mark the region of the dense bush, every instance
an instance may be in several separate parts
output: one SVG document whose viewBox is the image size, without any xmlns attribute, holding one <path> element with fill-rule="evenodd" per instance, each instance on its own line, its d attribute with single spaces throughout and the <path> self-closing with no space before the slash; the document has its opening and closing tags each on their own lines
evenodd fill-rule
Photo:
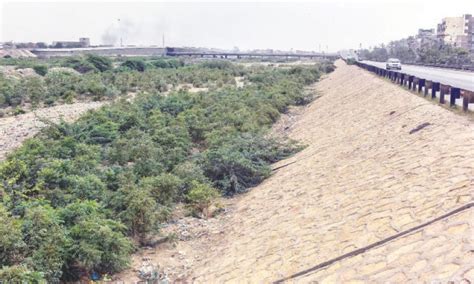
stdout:
<svg viewBox="0 0 474 284">
<path fill-rule="evenodd" d="M 122 67 L 129 70 L 135 70 L 140 72 L 144 72 L 146 68 L 146 63 L 144 60 L 138 59 L 128 59 L 120 65 Z"/>
<path fill-rule="evenodd" d="M 213 60 L 211 61 L 206 61 L 201 64 L 204 67 L 212 69 L 226 69 L 234 67 L 232 66 L 234 65 L 230 62 L 225 60 Z"/>
<path fill-rule="evenodd" d="M 81 73 L 96 72 L 103 72 L 107 71 L 112 70 L 113 65 L 112 64 L 112 60 L 108 57 L 101 56 L 92 54 L 88 54 L 81 57 L 69 57 L 64 60 L 61 64 L 61 66 L 68 67 L 72 68 Z"/>
<path fill-rule="evenodd" d="M 62 66 L 71 68 L 82 74 L 90 72 L 97 71 L 97 70 L 93 64 L 88 61 L 87 61 L 82 58 L 72 57 L 70 57 L 65 59 L 63 64 L 62 65 Z"/>
<path fill-rule="evenodd" d="M 192 187 L 186 195 L 186 200 L 189 205 L 187 206 L 191 209 L 191 213 L 196 216 L 201 215 L 206 218 L 209 217 L 209 211 L 208 213 L 209 208 L 213 201 L 218 195 L 218 191 L 214 188 L 207 184 L 201 183 L 194 181 Z"/>
<path fill-rule="evenodd" d="M 1 73 L 0 76 L 0 106 L 10 105 L 10 101 L 14 91 L 14 82 L 11 80 L 7 80 Z"/>
<path fill-rule="evenodd" d="M 33 68 L 35 72 L 39 75 L 44 76 L 48 71 L 48 67 L 45 65 L 35 65 Z"/>
<path fill-rule="evenodd" d="M 22 254 L 26 246 L 22 239 L 22 221 L 12 217 L 11 215 L 4 206 L 0 204 L 0 218 L 3 222 L 0 222 L 0 266 L 11 265 L 17 262 L 22 259 Z"/>
<path fill-rule="evenodd" d="M 151 63 L 154 67 L 159 68 L 175 68 L 182 67 L 184 66 L 184 62 L 180 60 L 174 59 L 166 59 L 168 60 L 162 59 L 158 59 L 156 60 L 152 60 Z"/>
<path fill-rule="evenodd" d="M 266 138 L 258 133 L 245 132 L 232 134 L 224 138 L 214 138 L 211 145 L 207 150 L 203 152 L 202 163 L 205 173 L 224 194 L 228 195 L 243 192 L 259 183 L 270 174 L 270 169 L 268 165 L 286 157 L 298 150 L 300 146 L 272 139 Z"/>
<path fill-rule="evenodd" d="M 103 72 L 107 71 L 112 69 L 112 60 L 108 57 L 100 56 L 92 54 L 88 54 L 85 58 L 85 61 L 93 65 L 98 71 Z"/>
<path fill-rule="evenodd" d="M 0 163 L 0 217 L 3 221 L 0 225 L 0 264 L 6 267 L 0 272 L 12 279 L 31 279 L 44 277 L 49 282 L 76 280 L 81 276 L 94 272 L 113 273 L 126 267 L 135 243 L 141 244 L 167 220 L 176 202 L 185 202 L 197 216 L 208 216 L 207 209 L 218 192 L 228 196 L 245 191 L 259 183 L 270 174 L 270 164 L 294 153 L 301 147 L 290 141 L 284 141 L 268 136 L 269 128 L 290 105 L 307 103 L 310 99 L 303 86 L 316 81 L 327 66 L 297 67 L 285 69 L 265 68 L 247 69 L 221 62 L 156 70 L 94 73 L 83 75 L 49 72 L 44 80 L 50 96 L 65 97 L 71 89 L 79 93 L 89 92 L 102 96 L 108 87 L 148 89 L 150 93 L 137 96 L 134 101 L 120 100 L 93 112 L 89 112 L 74 123 L 51 124 Z M 158 78 L 171 82 L 211 82 L 221 78 L 226 86 L 205 93 L 191 94 L 183 91 L 160 95 Z M 234 76 L 244 74 L 249 83 L 241 89 L 234 86 Z"/>
<path fill-rule="evenodd" d="M 70 103 L 76 100 L 95 100 L 110 99 L 122 94 L 140 91 L 150 93 L 170 91 L 170 85 L 175 87 L 184 84 L 191 84 L 197 87 L 215 88 L 235 83 L 234 77 L 244 75 L 243 67 L 230 64 L 216 63 L 185 65 L 183 61 L 175 59 L 158 59 L 132 58 L 123 60 L 118 68 L 112 68 L 112 63 L 109 58 L 93 55 L 87 55 L 78 57 L 70 57 L 63 59 L 56 59 L 45 62 L 27 61 L 23 63 L 15 59 L 15 63 L 23 65 L 30 65 L 34 67 L 47 68 L 43 79 L 31 80 L 27 77 L 19 79 L 10 79 L 0 76 L 0 106 L 16 106 L 32 102 L 35 106 L 60 104 L 61 103 Z M 23 85 L 26 83 L 33 83 L 39 86 L 27 90 Z M 76 70 L 53 69 L 54 66 L 68 67 Z M 33 94 L 28 94 L 31 89 Z"/>
<path fill-rule="evenodd" d="M 45 279 L 42 273 L 29 270 L 26 266 L 22 265 L 15 265 L 13 266 L 8 266 L 0 268 L 0 279 L 5 283 L 44 283 Z"/>
<path fill-rule="evenodd" d="M 45 83 L 47 88 L 48 96 L 49 97 L 55 100 L 58 100 L 64 96 L 69 91 L 75 91 L 81 79 L 80 75 L 71 72 L 65 71 L 56 71 L 50 72 L 45 76 Z"/>
<path fill-rule="evenodd" d="M 23 101 L 31 102 L 33 106 L 36 106 L 46 98 L 47 92 L 46 87 L 43 81 L 43 79 L 35 77 L 24 77 L 15 87 L 15 97 L 18 98 L 18 102 L 10 103 L 13 105 L 19 104 Z"/>
</svg>

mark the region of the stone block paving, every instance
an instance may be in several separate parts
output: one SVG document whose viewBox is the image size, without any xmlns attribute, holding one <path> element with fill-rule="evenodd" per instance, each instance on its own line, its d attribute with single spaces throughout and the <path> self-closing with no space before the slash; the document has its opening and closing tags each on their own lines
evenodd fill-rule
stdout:
<svg viewBox="0 0 474 284">
<path fill-rule="evenodd" d="M 444 283 L 451 281 L 458 283 L 471 283 L 474 278 L 474 264 L 473 260 L 474 248 L 472 230 L 474 217 L 473 210 L 463 212 L 431 225 L 408 236 L 398 239 L 357 256 L 340 261 L 322 269 L 295 278 L 295 282 L 308 282 L 317 281 L 321 283 L 384 283 L 388 281 L 395 283 L 421 283 L 425 282 Z"/>
<path fill-rule="evenodd" d="M 195 264 L 191 280 L 197 283 L 236 282 L 262 283 L 271 282 L 312 267 L 320 263 L 381 240 L 435 218 L 466 204 L 474 201 L 474 124 L 471 117 L 458 115 L 356 67 L 337 62 L 338 68 L 316 86 L 322 96 L 305 109 L 289 129 L 289 137 L 302 141 L 309 146 L 296 155 L 275 165 L 275 167 L 296 162 L 276 171 L 271 177 L 239 199 L 232 216 L 226 222 L 221 243 L 211 244 L 202 261 Z M 331 283 L 350 281 L 399 283 L 409 281 L 416 283 L 438 281 L 473 281 L 474 248 L 473 213 L 472 208 L 354 257 L 345 259 L 293 281 L 299 282 L 324 281 Z M 430 125 L 412 134 L 408 132 L 425 122 Z"/>
</svg>

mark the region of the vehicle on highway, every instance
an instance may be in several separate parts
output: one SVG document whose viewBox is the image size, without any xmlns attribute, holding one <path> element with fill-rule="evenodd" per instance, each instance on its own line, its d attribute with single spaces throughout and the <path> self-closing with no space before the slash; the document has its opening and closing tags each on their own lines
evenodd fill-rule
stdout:
<svg viewBox="0 0 474 284">
<path fill-rule="evenodd" d="M 402 68 L 400 60 L 395 58 L 389 58 L 386 63 L 386 69 L 389 70 L 394 69 L 401 70 Z"/>
</svg>

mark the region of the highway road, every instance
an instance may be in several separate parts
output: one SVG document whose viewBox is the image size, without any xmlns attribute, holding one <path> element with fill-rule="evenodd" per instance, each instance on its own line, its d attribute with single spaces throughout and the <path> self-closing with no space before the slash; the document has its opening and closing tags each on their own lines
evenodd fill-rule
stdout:
<svg viewBox="0 0 474 284">
<path fill-rule="evenodd" d="M 474 91 L 474 72 L 454 70 L 450 69 L 437 68 L 421 66 L 411 65 L 403 65 L 402 63 L 402 68 L 401 72 L 421 78 L 441 83 L 467 90 Z M 381 68 L 385 68 L 385 62 L 361 61 L 361 62 L 375 66 Z"/>
</svg>

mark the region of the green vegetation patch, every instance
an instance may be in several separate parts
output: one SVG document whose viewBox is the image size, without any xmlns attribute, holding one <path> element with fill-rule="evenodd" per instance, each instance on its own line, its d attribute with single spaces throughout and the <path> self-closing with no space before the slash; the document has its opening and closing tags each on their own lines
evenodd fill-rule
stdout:
<svg viewBox="0 0 474 284">
<path fill-rule="evenodd" d="M 270 175 L 270 164 L 287 157 L 302 148 L 297 143 L 270 137 L 269 128 L 289 106 L 306 104 L 312 99 L 304 90 L 305 85 L 315 82 L 324 71 L 332 69 L 331 64 L 281 69 L 266 67 L 246 69 L 227 62 L 213 62 L 173 68 L 168 67 L 141 72 L 124 60 L 123 66 L 129 69 L 114 73 L 91 73 L 90 81 L 85 86 L 77 74 L 47 73 L 44 79 L 55 97 L 70 96 L 71 89 L 77 92 L 108 93 L 100 86 L 109 80 L 114 88 L 129 88 L 135 84 L 150 91 L 136 97 L 133 102 L 122 100 L 87 114 L 74 123 L 51 124 L 0 163 L 0 248 L 0 275 L 16 281 L 30 282 L 45 279 L 49 282 L 76 280 L 92 273 L 113 273 L 125 268 L 129 264 L 130 254 L 166 221 L 177 203 L 185 203 L 193 215 L 205 217 L 210 204 L 217 195 L 229 196 L 246 191 Z M 206 93 L 193 94 L 183 91 L 163 95 L 159 92 L 162 83 L 156 79 L 162 76 L 167 79 L 194 83 L 221 80 L 229 83 Z M 230 85 L 236 75 L 245 77 L 246 85 L 242 89 Z M 30 83 L 40 98 L 44 93 L 35 81 Z M 109 66 L 100 60 L 90 64 Z"/>
</svg>

